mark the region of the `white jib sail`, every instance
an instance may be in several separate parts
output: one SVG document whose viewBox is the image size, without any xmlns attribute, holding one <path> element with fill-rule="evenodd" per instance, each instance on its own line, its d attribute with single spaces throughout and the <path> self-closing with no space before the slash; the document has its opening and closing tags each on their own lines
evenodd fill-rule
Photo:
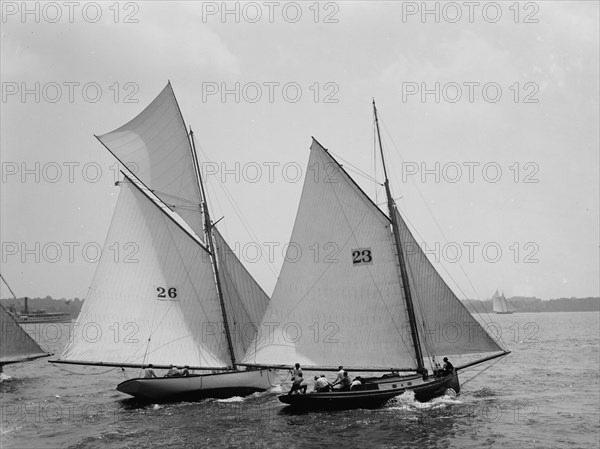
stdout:
<svg viewBox="0 0 600 449">
<path fill-rule="evenodd" d="M 25 361 L 30 360 L 48 355 L 26 332 L 8 312 L 1 304 L 0 306 L 0 365 Z"/>
<path fill-rule="evenodd" d="M 313 141 L 300 204 L 286 258 L 272 297 L 258 330 L 257 339 L 249 349 L 242 363 L 272 365 L 300 363 L 305 367 L 325 367 L 342 365 L 347 368 L 387 369 L 392 368 L 416 369 L 416 365 L 389 219 L 381 212 L 343 171 L 318 142 Z"/>
<path fill-rule="evenodd" d="M 202 218 L 200 210 L 201 196 L 195 171 L 192 153 L 187 131 L 170 83 L 169 83 L 150 105 L 128 123 L 113 131 L 96 137 L 150 189 L 184 219 L 201 240 L 203 236 Z"/>
<path fill-rule="evenodd" d="M 210 257 L 205 249 L 131 182 L 123 182 L 105 245 L 92 284 L 77 322 L 74 326 L 71 339 L 60 360 L 120 364 L 188 365 L 192 367 L 225 367 L 231 364 L 226 341 L 222 332 L 222 317 Z"/>
</svg>

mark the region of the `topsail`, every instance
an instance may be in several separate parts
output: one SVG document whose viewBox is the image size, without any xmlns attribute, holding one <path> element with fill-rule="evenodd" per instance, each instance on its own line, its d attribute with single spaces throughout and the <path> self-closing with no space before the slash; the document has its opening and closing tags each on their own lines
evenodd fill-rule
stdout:
<svg viewBox="0 0 600 449">
<path fill-rule="evenodd" d="M 169 83 L 150 105 L 128 123 L 113 131 L 97 137 L 107 149 L 129 168 L 134 177 L 125 175 L 109 232 L 89 293 L 74 329 L 74 336 L 58 362 L 123 366 L 144 366 L 167 367 L 171 364 L 199 369 L 236 370 L 231 361 L 241 358 L 256 333 L 256 326 L 268 302 L 268 297 L 244 267 L 211 222 L 207 211 L 202 214 L 201 207 L 208 207 L 201 188 L 198 161 L 172 89 Z M 210 252 L 214 241 L 215 252 Z"/>
<path fill-rule="evenodd" d="M 186 127 L 170 83 L 169 82 L 156 99 L 137 116 L 129 122 L 115 130 L 97 137 L 103 145 L 143 183 L 185 220 L 199 238 L 203 237 L 202 215 L 200 211 L 201 197 L 194 166 L 194 162 Z"/>
</svg>

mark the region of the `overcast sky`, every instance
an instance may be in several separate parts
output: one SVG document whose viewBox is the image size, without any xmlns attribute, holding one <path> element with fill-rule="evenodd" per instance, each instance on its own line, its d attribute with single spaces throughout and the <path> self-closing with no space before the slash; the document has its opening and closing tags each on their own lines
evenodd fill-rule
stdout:
<svg viewBox="0 0 600 449">
<path fill-rule="evenodd" d="M 106 2 L 40 3 L 2 2 L 1 205 L 2 273 L 19 296 L 85 297 L 93 275 L 97 250 L 104 242 L 118 193 L 115 161 L 93 136 L 117 128 L 135 116 L 171 81 L 185 120 L 195 131 L 206 176 L 214 219 L 225 216 L 218 226 L 269 295 L 283 260 L 281 248 L 290 240 L 313 136 L 343 161 L 345 168 L 357 167 L 368 175 L 350 173 L 379 204 L 385 201 L 382 188 L 368 178 L 383 182 L 380 166 L 374 167 L 372 96 L 378 103 L 393 192 L 404 215 L 430 250 L 430 258 L 443 264 L 442 274 L 459 297 L 488 299 L 497 288 L 508 296 L 567 297 L 598 296 L 599 248 L 599 3 L 594 1 L 484 2 L 428 3 L 424 12 L 421 2 L 283 2 L 228 3 L 225 15 L 222 2 Z M 244 227 L 229 198 L 247 223 Z"/>
</svg>

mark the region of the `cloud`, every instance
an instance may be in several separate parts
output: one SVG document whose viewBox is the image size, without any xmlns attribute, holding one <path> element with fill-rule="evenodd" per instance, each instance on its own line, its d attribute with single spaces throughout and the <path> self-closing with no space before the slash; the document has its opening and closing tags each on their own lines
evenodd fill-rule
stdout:
<svg viewBox="0 0 600 449">
<path fill-rule="evenodd" d="M 170 78 L 169 74 L 179 71 L 183 67 L 216 75 L 229 76 L 240 72 L 239 61 L 219 36 L 200 20 L 196 9 L 184 5 L 180 8 L 174 8 L 165 2 L 142 3 L 136 17 L 137 23 L 117 23 L 106 13 L 98 23 L 89 23 L 76 16 L 72 24 L 66 19 L 58 23 L 12 20 L 3 25 L 2 54 L 2 79 L 12 81 L 43 80 L 94 80 L 98 73 L 103 73 L 109 66 L 116 77 L 127 75 L 129 79 L 147 77 L 156 73 L 161 80 Z M 108 3 L 102 6 L 108 8 Z"/>
</svg>

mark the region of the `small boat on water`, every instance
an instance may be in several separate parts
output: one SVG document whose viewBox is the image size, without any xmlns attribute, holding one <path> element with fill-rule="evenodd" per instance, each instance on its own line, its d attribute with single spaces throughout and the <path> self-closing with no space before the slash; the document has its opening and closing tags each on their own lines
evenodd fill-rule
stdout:
<svg viewBox="0 0 600 449">
<path fill-rule="evenodd" d="M 497 289 L 492 298 L 493 304 L 493 312 L 497 314 L 511 314 L 517 310 L 509 303 L 504 294 L 504 292 L 500 295 Z"/>
<path fill-rule="evenodd" d="M 353 390 L 280 395 L 278 400 L 293 407 L 310 409 L 371 407 L 381 405 L 393 397 L 408 391 L 414 392 L 416 399 L 424 401 L 443 394 L 451 387 L 457 394 L 460 390 L 458 371 L 508 354 L 467 310 L 432 265 L 409 229 L 392 196 L 380 137 L 377 110 L 373 101 L 374 121 L 382 161 L 388 208 L 387 215 L 372 201 L 331 154 L 314 138 L 290 245 L 294 250 L 286 258 L 260 327 L 263 332 L 250 347 L 241 363 L 248 367 L 286 369 L 298 362 L 304 371 L 333 371 L 338 364 L 353 374 L 388 372 L 380 377 L 366 377 Z M 437 361 L 442 355 L 459 357 L 462 363 L 454 369 L 442 370 Z M 319 248 L 321 256 L 315 257 L 312 248 Z"/>
<path fill-rule="evenodd" d="M 117 129 L 96 138 L 130 171 L 123 174 L 119 195 L 105 244 L 105 248 L 122 248 L 123 252 L 118 258 L 110 251 L 103 251 L 87 297 L 73 331 L 73 337 L 56 363 L 135 368 L 140 374 L 151 365 L 153 370 L 185 367 L 192 375 L 180 377 L 138 377 L 124 381 L 116 387 L 119 391 L 141 399 L 165 401 L 209 397 L 224 397 L 262 391 L 271 387 L 273 378 L 268 369 L 239 368 L 236 363 L 244 354 L 256 331 L 256 326 L 268 302 L 268 297 L 244 267 L 211 221 L 192 132 L 188 133 L 170 82 L 155 100 L 134 119 Z"/>
<path fill-rule="evenodd" d="M 12 314 L 15 319 L 18 323 L 46 323 L 69 322 L 71 321 L 71 314 L 67 312 L 48 312 L 45 310 L 29 310 L 29 297 L 24 297 L 24 308 L 19 314 L 13 306 L 8 307 L 8 312 Z"/>
</svg>

